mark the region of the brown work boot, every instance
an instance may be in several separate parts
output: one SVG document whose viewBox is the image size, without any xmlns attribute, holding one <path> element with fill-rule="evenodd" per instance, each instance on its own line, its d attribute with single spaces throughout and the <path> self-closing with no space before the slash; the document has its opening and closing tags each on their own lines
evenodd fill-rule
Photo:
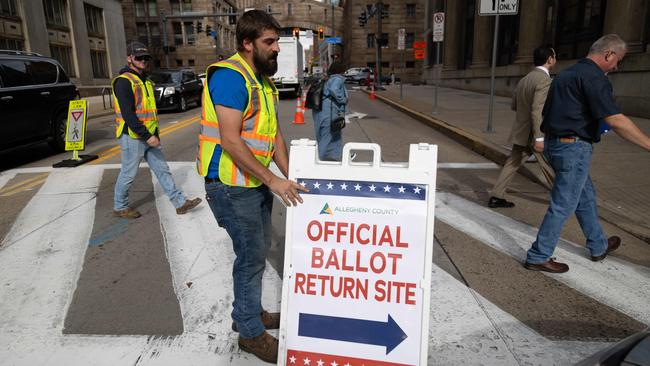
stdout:
<svg viewBox="0 0 650 366">
<path fill-rule="evenodd" d="M 127 209 L 119 210 L 113 210 L 112 215 L 115 217 L 119 217 L 131 219 L 139 218 L 141 216 L 140 212 L 129 207 L 125 208 Z"/>
<path fill-rule="evenodd" d="M 197 206 L 202 200 L 202 199 L 197 197 L 197 198 L 190 199 L 186 200 L 184 204 L 180 207 L 176 209 L 177 215 L 181 215 L 186 213 Z"/>
<path fill-rule="evenodd" d="M 263 361 L 271 363 L 277 363 L 278 353 L 278 340 L 265 331 L 261 335 L 250 339 L 242 338 L 240 335 L 238 340 L 239 348 L 243 351 L 251 353 Z"/>
<path fill-rule="evenodd" d="M 261 314 L 262 322 L 266 329 L 279 329 L 280 323 L 280 312 L 274 313 L 270 313 L 264 309 Z M 234 332 L 238 332 L 238 328 L 236 322 L 233 321 L 231 327 Z"/>
</svg>

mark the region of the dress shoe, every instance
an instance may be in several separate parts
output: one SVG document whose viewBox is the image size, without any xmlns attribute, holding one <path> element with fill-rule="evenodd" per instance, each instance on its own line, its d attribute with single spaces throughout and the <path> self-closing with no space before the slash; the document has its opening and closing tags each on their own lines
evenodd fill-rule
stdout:
<svg viewBox="0 0 650 366">
<path fill-rule="evenodd" d="M 506 199 L 498 198 L 493 196 L 489 198 L 488 207 L 493 208 L 511 208 L 515 206 L 516 205 L 512 202 L 506 200 Z"/>
<path fill-rule="evenodd" d="M 201 198 L 197 198 L 186 200 L 184 204 L 180 207 L 176 209 L 177 214 L 180 215 L 184 214 L 194 208 L 202 201 Z"/>
<path fill-rule="evenodd" d="M 591 260 L 595 262 L 603 260 L 610 252 L 614 251 L 620 247 L 621 241 L 620 237 L 616 236 L 613 236 L 608 239 L 608 245 L 607 249 L 604 254 L 597 256 L 591 256 Z"/>
<path fill-rule="evenodd" d="M 532 264 L 527 262 L 523 265 L 526 269 L 534 271 L 543 271 L 553 273 L 564 273 L 569 270 L 569 266 L 563 263 L 555 262 L 553 258 L 552 258 L 547 261 L 543 263 L 537 264 Z"/>
<path fill-rule="evenodd" d="M 140 212 L 129 207 L 125 208 L 127 209 L 119 210 L 113 210 L 112 215 L 115 217 L 119 217 L 123 218 L 132 219 L 138 218 L 141 216 Z"/>
<path fill-rule="evenodd" d="M 261 313 L 262 322 L 266 330 L 267 329 L 279 329 L 280 323 L 280 312 L 274 313 L 270 313 L 265 310 Z M 231 327 L 234 332 L 239 332 L 236 322 L 233 321 Z"/>
<path fill-rule="evenodd" d="M 243 351 L 251 353 L 263 361 L 271 363 L 277 363 L 278 353 L 278 340 L 265 331 L 260 336 L 250 339 L 239 337 L 238 342 L 239 348 Z"/>
</svg>

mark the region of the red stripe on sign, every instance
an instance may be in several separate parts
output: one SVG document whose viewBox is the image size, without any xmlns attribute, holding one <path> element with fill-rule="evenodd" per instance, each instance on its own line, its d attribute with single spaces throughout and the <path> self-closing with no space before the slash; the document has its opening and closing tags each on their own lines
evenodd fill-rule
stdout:
<svg viewBox="0 0 650 366">
<path fill-rule="evenodd" d="M 334 355 L 311 352 L 302 351 L 287 349 L 286 366 L 409 366 L 406 364 L 382 361 L 357 358 L 339 355 Z"/>
</svg>

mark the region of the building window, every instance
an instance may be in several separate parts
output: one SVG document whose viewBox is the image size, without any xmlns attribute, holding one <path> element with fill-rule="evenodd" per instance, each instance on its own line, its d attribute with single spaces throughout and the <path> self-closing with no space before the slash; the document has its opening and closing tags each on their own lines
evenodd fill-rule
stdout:
<svg viewBox="0 0 650 366">
<path fill-rule="evenodd" d="M 161 41 L 160 28 L 158 23 L 149 23 L 149 28 L 151 40 L 151 46 L 159 46 L 161 45 Z"/>
<path fill-rule="evenodd" d="M 15 39 L 0 37 L 0 49 L 13 50 L 24 50 L 24 47 L 23 40 L 19 39 Z"/>
<path fill-rule="evenodd" d="M 0 15 L 17 16 L 18 14 L 17 15 L 16 1 L 14 0 L 0 0 Z"/>
<path fill-rule="evenodd" d="M 312 11 L 311 5 L 308 5 L 308 15 L 311 15 L 311 9 Z"/>
<path fill-rule="evenodd" d="M 374 48 L 375 46 L 375 34 L 373 33 L 368 33 L 366 37 L 367 44 L 367 48 Z"/>
<path fill-rule="evenodd" d="M 85 16 L 86 20 L 87 30 L 90 36 L 98 36 L 103 37 L 104 33 L 102 9 L 96 7 L 88 4 L 84 3 Z"/>
<path fill-rule="evenodd" d="M 188 66 L 195 66 L 195 60 L 193 59 L 188 59 Z"/>
<path fill-rule="evenodd" d="M 147 5 L 147 11 L 149 16 L 157 16 L 158 14 L 157 5 L 156 0 L 148 0 Z"/>
<path fill-rule="evenodd" d="M 415 17 L 416 15 L 416 4 L 406 4 L 406 16 L 409 17 Z"/>
<path fill-rule="evenodd" d="M 176 66 L 178 67 L 182 67 L 183 65 L 183 60 L 181 59 L 176 59 Z"/>
<path fill-rule="evenodd" d="M 174 37 L 174 45 L 182 45 L 183 43 L 183 38 L 182 27 L 180 22 L 172 22 Z"/>
<path fill-rule="evenodd" d="M 559 59 L 571 59 L 585 56 L 586 55 L 592 43 L 603 34 L 603 29 L 606 1 L 600 0 L 567 0 L 555 3 L 557 7 L 556 11 L 548 10 L 547 14 L 552 14 L 556 17 L 555 22 L 551 21 L 551 24 L 556 23 L 555 32 L 556 36 L 554 44 Z"/>
<path fill-rule="evenodd" d="M 52 58 L 56 59 L 63 67 L 68 75 L 74 77 L 75 75 L 75 70 L 73 64 L 72 51 L 72 47 L 58 45 L 50 44 L 50 50 Z"/>
<path fill-rule="evenodd" d="M 382 33 L 381 38 L 381 43 L 380 43 L 382 48 L 388 48 L 389 46 L 389 37 L 388 33 Z"/>
<path fill-rule="evenodd" d="M 91 50 L 91 60 L 93 72 L 93 76 L 96 78 L 108 78 L 107 65 L 106 52 L 97 50 Z"/>
<path fill-rule="evenodd" d="M 178 15 L 182 12 L 188 12 L 192 10 L 192 7 L 191 0 L 170 0 L 172 15 Z"/>
<path fill-rule="evenodd" d="M 46 20 L 48 26 L 56 26 L 67 27 L 66 11 L 65 0 L 43 0 L 43 6 L 45 14 Z"/>
<path fill-rule="evenodd" d="M 193 22 L 185 22 L 184 25 L 186 40 L 185 44 L 191 45 L 195 44 L 195 38 L 194 27 Z"/>
<path fill-rule="evenodd" d="M 134 0 L 135 16 L 140 17 L 144 17 L 145 15 L 145 7 L 144 0 Z"/>
<path fill-rule="evenodd" d="M 288 3 L 287 6 L 287 15 L 290 16 L 292 15 L 292 3 Z"/>
<path fill-rule="evenodd" d="M 413 44 L 415 40 L 415 34 L 413 33 L 406 33 L 405 38 L 405 48 L 407 49 L 411 49 L 413 48 Z"/>
<path fill-rule="evenodd" d="M 408 68 L 414 68 L 415 66 L 415 61 L 406 61 L 405 63 L 405 67 Z"/>
<path fill-rule="evenodd" d="M 138 41 L 146 45 L 148 45 L 148 37 L 146 23 L 136 23 L 136 29 L 137 37 Z"/>
<path fill-rule="evenodd" d="M 272 7 L 269 3 L 269 5 L 267 5 L 267 10 L 266 10 L 268 14 L 272 13 Z"/>
</svg>

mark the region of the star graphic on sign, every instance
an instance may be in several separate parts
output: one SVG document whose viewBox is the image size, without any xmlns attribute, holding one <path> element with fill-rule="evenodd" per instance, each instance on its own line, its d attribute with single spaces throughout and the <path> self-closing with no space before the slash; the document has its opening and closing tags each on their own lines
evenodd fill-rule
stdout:
<svg viewBox="0 0 650 366">
<path fill-rule="evenodd" d="M 320 187 L 320 183 L 316 182 L 314 184 L 313 182 L 313 187 L 317 189 Z"/>
<path fill-rule="evenodd" d="M 340 185 L 340 188 L 343 190 L 347 190 L 347 184 L 344 183 Z"/>
<path fill-rule="evenodd" d="M 420 194 L 421 189 L 419 187 L 415 187 L 414 189 L 414 193 L 416 194 Z"/>
<path fill-rule="evenodd" d="M 321 360 L 318 360 L 317 362 L 318 366 L 323 366 L 324 364 L 325 363 Z"/>
<path fill-rule="evenodd" d="M 302 361 L 304 361 L 304 365 L 310 365 L 311 360 L 308 358 L 306 358 Z"/>
<path fill-rule="evenodd" d="M 334 186 L 330 181 L 327 185 L 327 189 L 329 190 L 333 189 L 333 185 Z"/>
<path fill-rule="evenodd" d="M 358 183 L 354 186 L 355 190 L 356 191 L 360 191 L 361 187 Z"/>
<path fill-rule="evenodd" d="M 345 366 L 351 366 L 349 362 L 344 365 Z"/>
<path fill-rule="evenodd" d="M 405 188 L 402 186 L 401 186 L 398 188 L 399 192 L 400 193 L 405 193 Z"/>
<path fill-rule="evenodd" d="M 303 181 L 299 183 L 301 186 L 306 187 L 307 184 Z"/>
<path fill-rule="evenodd" d="M 385 192 L 390 192 L 391 188 L 389 185 L 387 185 L 383 187 L 384 191 Z"/>
<path fill-rule="evenodd" d="M 332 366 L 337 366 L 339 365 L 335 362 L 337 361 L 333 361 L 329 364 Z"/>
<path fill-rule="evenodd" d="M 295 364 L 296 360 L 295 356 L 291 356 L 289 359 L 290 363 Z"/>
<path fill-rule="evenodd" d="M 374 185 L 374 184 L 370 186 L 369 187 L 370 191 L 374 192 L 376 188 Z"/>
</svg>

